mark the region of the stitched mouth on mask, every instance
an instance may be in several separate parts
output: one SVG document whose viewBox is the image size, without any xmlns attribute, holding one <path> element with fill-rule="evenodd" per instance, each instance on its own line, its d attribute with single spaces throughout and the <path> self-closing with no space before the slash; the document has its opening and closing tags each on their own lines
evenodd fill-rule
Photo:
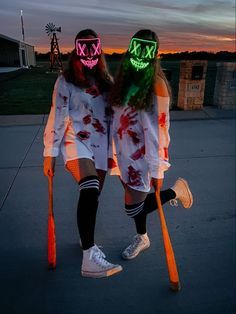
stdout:
<svg viewBox="0 0 236 314">
<path fill-rule="evenodd" d="M 84 66 L 89 67 L 91 69 L 92 68 L 97 64 L 98 60 L 98 59 L 93 60 L 89 60 L 81 59 L 81 63 L 82 62 Z"/>
<path fill-rule="evenodd" d="M 131 58 L 130 59 L 131 63 L 137 70 L 146 68 L 149 64 L 149 62 L 136 61 L 135 59 Z"/>
</svg>

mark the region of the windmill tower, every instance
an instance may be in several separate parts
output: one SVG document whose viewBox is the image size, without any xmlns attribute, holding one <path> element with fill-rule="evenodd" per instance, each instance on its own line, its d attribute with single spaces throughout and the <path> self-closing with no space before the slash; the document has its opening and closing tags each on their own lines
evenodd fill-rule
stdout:
<svg viewBox="0 0 236 314">
<path fill-rule="evenodd" d="M 61 32 L 61 27 L 54 27 L 56 26 L 52 23 L 48 23 L 45 28 L 46 33 L 50 36 L 51 41 L 50 60 L 50 71 L 53 71 L 53 69 L 57 69 L 62 70 L 62 63 L 61 58 L 58 41 L 56 34 L 56 32 Z"/>
</svg>

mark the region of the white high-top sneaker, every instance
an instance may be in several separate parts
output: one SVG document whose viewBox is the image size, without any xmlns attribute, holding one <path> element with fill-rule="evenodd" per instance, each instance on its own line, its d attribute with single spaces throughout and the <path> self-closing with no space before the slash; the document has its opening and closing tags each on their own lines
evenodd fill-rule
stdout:
<svg viewBox="0 0 236 314">
<path fill-rule="evenodd" d="M 174 185 L 171 189 L 176 193 L 176 197 L 175 199 L 170 201 L 172 205 L 173 203 L 172 201 L 180 200 L 184 208 L 189 208 L 192 206 L 193 202 L 193 197 L 188 184 L 186 180 L 182 178 L 178 178 Z"/>
<path fill-rule="evenodd" d="M 125 259 L 132 259 L 134 258 L 145 249 L 149 248 L 150 244 L 149 238 L 147 234 L 147 233 L 143 235 L 138 234 L 134 236 L 133 241 L 122 253 L 121 256 Z"/>
<path fill-rule="evenodd" d="M 95 245 L 94 246 L 87 250 L 83 250 L 83 256 L 82 267 L 81 272 L 82 276 L 87 277 L 97 278 L 106 277 L 113 275 L 121 271 L 122 271 L 122 267 L 119 265 L 115 265 L 108 262 L 105 258 L 105 254 Z"/>
</svg>

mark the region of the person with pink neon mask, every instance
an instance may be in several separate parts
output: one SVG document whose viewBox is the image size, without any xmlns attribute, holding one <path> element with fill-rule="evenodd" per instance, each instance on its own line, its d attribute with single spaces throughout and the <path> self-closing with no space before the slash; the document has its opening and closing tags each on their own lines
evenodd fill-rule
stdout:
<svg viewBox="0 0 236 314">
<path fill-rule="evenodd" d="M 77 221 L 83 252 L 83 257 L 81 271 L 82 276 L 97 278 L 110 276 L 122 270 L 122 266 L 109 263 L 106 259 L 104 254 L 94 242 L 94 234 L 99 195 L 102 189 L 107 169 L 108 133 L 108 121 L 106 113 L 107 103 L 105 99 L 107 93 L 112 85 L 112 79 L 108 71 L 106 63 L 101 48 L 100 38 L 93 30 L 87 29 L 79 32 L 75 39 L 75 48 L 71 54 L 68 65 L 68 69 L 63 72 L 56 81 L 53 93 L 52 105 L 44 135 L 44 174 L 47 176 L 53 176 L 55 172 L 55 160 L 61 150 L 64 160 L 66 169 L 70 172 L 79 185 L 80 193 L 77 210 Z"/>
<path fill-rule="evenodd" d="M 95 66 L 97 65 L 99 56 L 101 55 L 101 47 L 100 38 L 85 38 L 81 39 L 79 38 L 75 40 L 76 49 L 76 53 L 80 60 L 83 65 L 91 69 Z"/>
</svg>

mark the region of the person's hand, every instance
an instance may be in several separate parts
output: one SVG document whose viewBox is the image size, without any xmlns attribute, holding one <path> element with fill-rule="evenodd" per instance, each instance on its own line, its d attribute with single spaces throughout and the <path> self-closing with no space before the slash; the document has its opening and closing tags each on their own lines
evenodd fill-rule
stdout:
<svg viewBox="0 0 236 314">
<path fill-rule="evenodd" d="M 47 176 L 54 176 L 55 170 L 55 162 L 56 158 L 54 157 L 48 156 L 44 158 L 44 175 Z"/>
<path fill-rule="evenodd" d="M 152 182 L 151 180 L 153 186 L 156 192 L 156 190 L 161 190 L 161 189 L 163 185 L 163 179 L 160 179 L 152 178 Z"/>
</svg>

